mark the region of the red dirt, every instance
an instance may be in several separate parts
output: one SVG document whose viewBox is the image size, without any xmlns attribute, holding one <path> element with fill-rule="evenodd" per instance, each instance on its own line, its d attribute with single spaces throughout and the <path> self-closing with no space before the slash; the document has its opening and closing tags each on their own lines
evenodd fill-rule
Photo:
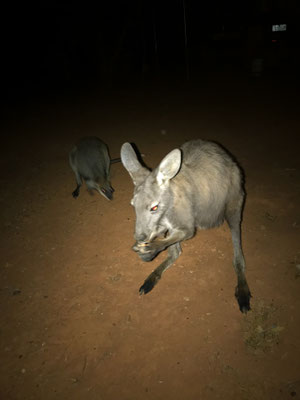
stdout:
<svg viewBox="0 0 300 400">
<path fill-rule="evenodd" d="M 4 400 L 51 399 L 190 399 L 287 399 L 300 397 L 300 245 L 299 235 L 300 223 L 299 202 L 300 198 L 299 115 L 296 105 L 297 93 L 283 84 L 263 80 L 255 82 L 215 83 L 191 89 L 120 91 L 106 100 L 99 89 L 98 95 L 32 106 L 7 114 L 1 158 L 1 261 L 0 398 Z M 183 253 L 150 294 L 140 297 L 138 290 L 143 281 L 165 255 L 161 254 L 153 263 L 143 263 L 132 250 L 135 215 L 130 203 L 133 187 L 130 177 L 121 164 L 112 164 L 112 184 L 115 190 L 114 200 L 110 202 L 97 194 L 90 196 L 84 187 L 77 201 L 71 197 L 76 182 L 68 163 L 68 153 L 77 139 L 86 135 L 97 135 L 109 145 L 112 158 L 118 157 L 123 141 L 135 142 L 148 166 L 155 167 L 165 154 L 188 139 L 199 137 L 219 141 L 235 155 L 245 170 L 247 196 L 243 224 L 243 246 L 246 259 L 248 283 L 252 292 L 252 310 L 246 316 L 240 313 L 234 295 L 236 280 L 232 265 L 232 247 L 228 226 L 200 232 L 182 245 Z"/>
</svg>

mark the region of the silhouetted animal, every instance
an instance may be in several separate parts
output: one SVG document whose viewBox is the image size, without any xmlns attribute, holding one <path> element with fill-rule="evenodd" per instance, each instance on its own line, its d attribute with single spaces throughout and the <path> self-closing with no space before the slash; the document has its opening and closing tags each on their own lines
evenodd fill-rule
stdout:
<svg viewBox="0 0 300 400">
<path fill-rule="evenodd" d="M 85 137 L 80 140 L 70 152 L 69 157 L 70 165 L 76 176 L 77 187 L 72 194 L 75 199 L 79 196 L 80 188 L 82 184 L 82 180 L 84 180 L 89 190 L 97 190 L 102 195 L 109 200 L 112 200 L 114 190 L 111 186 L 110 181 L 110 164 L 121 161 L 120 158 L 111 160 L 110 159 L 107 145 L 98 138 L 96 137 Z"/>
</svg>

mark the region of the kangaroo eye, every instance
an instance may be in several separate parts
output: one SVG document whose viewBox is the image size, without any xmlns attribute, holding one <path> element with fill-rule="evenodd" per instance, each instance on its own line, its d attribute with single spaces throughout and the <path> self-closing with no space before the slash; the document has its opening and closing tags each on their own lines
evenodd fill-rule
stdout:
<svg viewBox="0 0 300 400">
<path fill-rule="evenodd" d="M 150 210 L 152 212 L 153 212 L 157 211 L 158 207 L 158 204 L 157 204 L 153 206 L 152 206 Z"/>
</svg>

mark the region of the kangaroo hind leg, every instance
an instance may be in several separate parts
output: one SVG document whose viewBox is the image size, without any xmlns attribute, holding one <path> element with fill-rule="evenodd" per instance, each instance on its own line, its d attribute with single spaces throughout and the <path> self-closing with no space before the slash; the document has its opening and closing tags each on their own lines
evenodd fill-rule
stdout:
<svg viewBox="0 0 300 400">
<path fill-rule="evenodd" d="M 77 185 L 76 189 L 72 192 L 72 196 L 75 198 L 77 198 L 78 197 L 80 192 L 80 188 L 82 185 L 82 178 L 78 170 L 75 160 L 76 151 L 77 150 L 73 149 L 70 154 L 69 159 L 70 165 L 75 175 Z"/>
<path fill-rule="evenodd" d="M 234 256 L 233 261 L 234 268 L 237 276 L 237 284 L 235 292 L 235 296 L 238 302 L 239 306 L 241 312 L 246 313 L 250 310 L 250 302 L 251 294 L 247 282 L 245 274 L 245 262 L 241 242 L 241 217 L 243 201 L 242 195 L 241 198 L 235 203 L 233 207 L 228 207 L 226 211 L 225 216 L 227 222 L 230 228 L 232 237 L 233 247 Z"/>
</svg>

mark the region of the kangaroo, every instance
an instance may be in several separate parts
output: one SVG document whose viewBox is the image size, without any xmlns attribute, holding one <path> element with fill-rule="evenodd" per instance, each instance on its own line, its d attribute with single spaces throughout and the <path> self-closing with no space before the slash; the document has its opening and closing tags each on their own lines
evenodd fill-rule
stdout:
<svg viewBox="0 0 300 400">
<path fill-rule="evenodd" d="M 241 220 L 244 201 L 243 177 L 240 169 L 230 154 L 222 147 L 216 143 L 199 139 L 187 142 L 179 149 L 175 149 L 165 156 L 157 168 L 152 171 L 141 165 L 131 144 L 123 143 L 121 150 L 121 160 L 123 165 L 129 173 L 134 183 L 134 193 L 131 203 L 134 207 L 136 215 L 135 234 L 135 242 L 133 249 L 143 261 L 150 262 L 162 251 L 168 248 L 168 256 L 147 278 L 139 289 L 140 294 L 145 294 L 152 290 L 160 279 L 164 271 L 172 265 L 181 253 L 180 242 L 192 238 L 195 234 L 197 229 L 207 229 L 219 226 L 226 220 L 231 231 L 234 252 L 233 263 L 237 277 L 237 283 L 235 294 L 241 312 L 246 313 L 250 308 L 250 293 L 245 274 L 245 263 L 241 245 Z"/>
<path fill-rule="evenodd" d="M 107 145 L 98 138 L 96 137 L 83 137 L 78 143 L 70 152 L 69 157 L 70 166 L 75 174 L 77 185 L 76 189 L 74 190 L 72 194 L 74 198 L 78 197 L 80 192 L 80 188 L 82 184 L 82 179 L 84 180 L 89 190 L 96 190 L 107 199 L 112 201 L 114 189 L 111 187 L 110 180 L 110 164 L 120 162 L 120 158 L 111 160 L 110 159 Z"/>
</svg>

